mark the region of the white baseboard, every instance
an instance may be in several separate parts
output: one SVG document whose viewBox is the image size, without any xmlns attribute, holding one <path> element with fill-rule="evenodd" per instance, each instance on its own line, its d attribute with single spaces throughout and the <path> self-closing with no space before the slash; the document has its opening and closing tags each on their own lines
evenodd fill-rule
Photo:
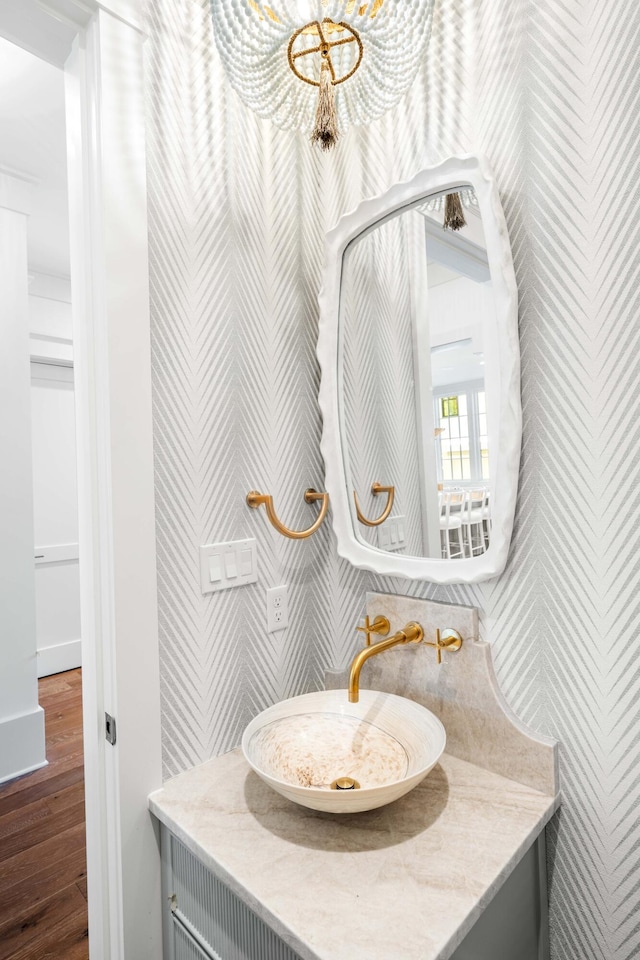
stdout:
<svg viewBox="0 0 640 960">
<path fill-rule="evenodd" d="M 46 765 L 44 717 L 44 710 L 39 706 L 29 713 L 0 720 L 0 784 Z"/>
<path fill-rule="evenodd" d="M 39 678 L 81 667 L 81 640 L 79 639 L 52 646 L 42 648 L 37 650 L 37 674 Z"/>
</svg>

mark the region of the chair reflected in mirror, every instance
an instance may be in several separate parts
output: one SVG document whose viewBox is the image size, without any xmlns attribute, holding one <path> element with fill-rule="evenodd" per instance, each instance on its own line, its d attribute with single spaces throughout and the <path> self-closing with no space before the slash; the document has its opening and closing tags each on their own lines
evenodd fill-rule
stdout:
<svg viewBox="0 0 640 960">
<path fill-rule="evenodd" d="M 489 547 L 491 528 L 489 490 L 485 487 L 471 490 L 453 489 L 439 491 L 441 549 L 443 558 L 450 559 L 470 558 L 483 554 Z"/>
<path fill-rule="evenodd" d="M 485 539 L 485 527 L 486 511 L 488 506 L 487 491 L 482 489 L 469 490 L 465 491 L 465 500 L 462 512 L 462 521 L 463 539 L 466 557 L 472 557 L 484 553 L 487 547 Z"/>
<path fill-rule="evenodd" d="M 462 528 L 465 499 L 464 491 L 444 490 L 439 492 L 440 516 L 440 532 L 442 557 L 448 559 L 465 558 L 465 548 Z"/>
</svg>

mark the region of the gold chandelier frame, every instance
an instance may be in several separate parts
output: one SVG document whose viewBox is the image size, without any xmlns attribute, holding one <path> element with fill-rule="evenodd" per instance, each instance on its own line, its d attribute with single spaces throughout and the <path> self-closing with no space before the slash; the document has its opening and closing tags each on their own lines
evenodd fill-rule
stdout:
<svg viewBox="0 0 640 960">
<path fill-rule="evenodd" d="M 357 30 L 343 21 L 336 23 L 329 18 L 322 21 L 311 21 L 293 33 L 289 42 L 287 52 L 288 63 L 292 71 L 298 79 L 312 86 L 319 87 L 321 83 L 306 76 L 297 69 L 296 60 L 306 56 L 319 53 L 324 61 L 328 64 L 331 75 L 331 83 L 335 86 L 344 82 L 354 75 L 361 63 L 363 56 L 363 45 L 359 34 Z M 332 48 L 356 42 L 358 50 L 355 62 L 351 70 L 341 77 L 337 77 L 331 57 Z M 294 52 L 293 48 L 298 37 L 303 33 L 307 34 L 316 32 L 319 39 L 319 45 Z M 337 40 L 328 40 L 329 33 L 347 30 L 350 35 Z M 323 26 L 327 28 L 323 33 Z"/>
</svg>

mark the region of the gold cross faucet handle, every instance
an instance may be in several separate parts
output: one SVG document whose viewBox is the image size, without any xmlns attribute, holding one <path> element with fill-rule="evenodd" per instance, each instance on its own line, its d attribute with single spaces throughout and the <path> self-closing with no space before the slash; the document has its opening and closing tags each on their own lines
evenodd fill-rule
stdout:
<svg viewBox="0 0 640 960">
<path fill-rule="evenodd" d="M 379 616 L 371 623 L 367 614 L 365 618 L 365 623 L 364 627 L 357 626 L 356 630 L 365 633 L 366 637 L 366 646 L 371 646 L 371 634 L 377 634 L 381 636 L 386 636 L 390 630 L 390 622 L 385 616 Z"/>
<path fill-rule="evenodd" d="M 464 640 L 459 633 L 452 629 L 446 629 L 441 633 L 439 629 L 436 629 L 436 642 L 423 641 L 425 644 L 436 648 L 437 654 L 437 661 L 439 665 L 442 661 L 442 650 L 444 649 L 452 651 L 456 651 L 460 649 Z"/>
</svg>

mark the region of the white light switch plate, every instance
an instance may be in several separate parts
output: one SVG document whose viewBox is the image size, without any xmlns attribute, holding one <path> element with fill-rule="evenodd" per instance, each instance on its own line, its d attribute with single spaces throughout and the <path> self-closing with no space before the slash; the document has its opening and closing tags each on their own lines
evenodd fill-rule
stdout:
<svg viewBox="0 0 640 960">
<path fill-rule="evenodd" d="M 243 585 L 257 581 L 257 551 L 255 538 L 245 540 L 206 545 L 200 547 L 200 563 L 201 589 L 203 593 L 216 592 L 221 590 Z"/>
<path fill-rule="evenodd" d="M 406 548 L 406 536 L 405 532 L 406 520 L 405 516 L 391 516 L 377 528 L 378 536 L 378 547 L 383 550 L 388 551 L 396 551 Z"/>
</svg>

